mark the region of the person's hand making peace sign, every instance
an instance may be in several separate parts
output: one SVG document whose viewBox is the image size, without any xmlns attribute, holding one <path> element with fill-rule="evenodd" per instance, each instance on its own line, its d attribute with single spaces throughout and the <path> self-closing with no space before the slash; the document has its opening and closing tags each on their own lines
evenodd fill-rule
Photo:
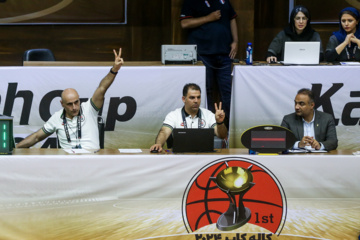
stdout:
<svg viewBox="0 0 360 240">
<path fill-rule="evenodd" d="M 213 104 L 215 105 L 215 117 L 216 121 L 218 124 L 222 124 L 223 123 L 225 118 L 225 113 L 223 109 L 222 111 L 222 101 L 221 103 L 220 101 L 219 106 L 218 108 L 217 103 Z"/>
<path fill-rule="evenodd" d="M 118 72 L 121 67 L 122 66 L 124 62 L 123 58 L 121 58 L 121 56 L 122 48 L 119 48 L 119 51 L 118 55 L 115 49 L 113 49 L 113 50 L 115 58 L 114 63 L 114 65 L 112 69 L 113 72 Z"/>
</svg>

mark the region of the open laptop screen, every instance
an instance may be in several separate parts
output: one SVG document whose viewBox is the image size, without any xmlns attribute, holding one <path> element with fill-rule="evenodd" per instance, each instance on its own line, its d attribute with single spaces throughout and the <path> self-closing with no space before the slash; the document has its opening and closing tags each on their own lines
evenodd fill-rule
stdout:
<svg viewBox="0 0 360 240">
<path fill-rule="evenodd" d="M 208 128 L 206 129 L 173 129 L 173 152 L 214 152 L 214 128 Z"/>
<path fill-rule="evenodd" d="M 310 65 L 319 64 L 320 54 L 320 42 L 285 42 L 284 56 L 284 60 L 282 63 L 286 65 L 297 64 L 306 65 Z"/>
</svg>

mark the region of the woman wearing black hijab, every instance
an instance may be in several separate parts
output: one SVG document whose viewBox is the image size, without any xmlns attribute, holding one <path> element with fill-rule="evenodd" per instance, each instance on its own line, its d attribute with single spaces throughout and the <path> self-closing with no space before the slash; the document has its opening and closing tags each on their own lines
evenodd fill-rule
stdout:
<svg viewBox="0 0 360 240">
<path fill-rule="evenodd" d="M 355 8 L 351 7 L 347 7 L 342 10 L 339 15 L 339 31 L 333 33 L 328 42 L 325 54 L 326 60 L 330 62 L 335 61 L 360 61 L 360 31 L 359 24 L 360 14 Z"/>
<path fill-rule="evenodd" d="M 297 5 L 292 11 L 290 17 L 290 21 L 287 27 L 279 33 L 273 40 L 270 45 L 268 49 L 266 61 L 269 63 L 279 61 L 283 61 L 284 57 L 284 50 L 285 42 L 294 41 L 313 41 L 320 42 L 320 60 L 321 62 L 324 58 L 320 36 L 317 32 L 312 29 L 310 24 L 311 20 L 311 15 L 307 8 L 301 5 Z"/>
</svg>

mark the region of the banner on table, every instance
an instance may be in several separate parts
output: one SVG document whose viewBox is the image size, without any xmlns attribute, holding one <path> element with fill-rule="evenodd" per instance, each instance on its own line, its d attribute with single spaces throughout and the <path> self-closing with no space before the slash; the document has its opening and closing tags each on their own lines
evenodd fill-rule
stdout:
<svg viewBox="0 0 360 240">
<path fill-rule="evenodd" d="M 196 240 L 210 239 L 227 240 L 259 240 L 282 239 L 290 240 L 307 239 L 355 239 L 359 233 L 360 210 L 359 162 L 357 156 L 331 155 L 236 156 L 226 155 L 218 155 L 128 154 L 102 155 L 89 153 L 72 155 L 22 155 L 2 156 L 0 163 L 0 239 L 122 239 L 126 240 L 145 239 Z M 240 187 L 247 181 L 241 168 L 251 171 L 253 185 L 241 198 L 236 194 L 236 205 L 241 207 L 241 202 L 251 213 L 243 225 L 231 230 L 220 230 L 217 224 L 220 218 L 233 202 L 230 198 L 211 177 L 223 177 L 222 172 L 226 172 L 225 180 Z M 237 174 L 243 181 L 238 182 Z"/>
</svg>

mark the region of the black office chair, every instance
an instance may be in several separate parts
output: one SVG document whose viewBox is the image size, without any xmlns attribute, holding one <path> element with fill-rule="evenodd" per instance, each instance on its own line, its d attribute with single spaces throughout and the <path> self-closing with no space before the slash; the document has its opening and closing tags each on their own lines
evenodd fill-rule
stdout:
<svg viewBox="0 0 360 240">
<path fill-rule="evenodd" d="M 173 136 L 171 133 L 170 135 L 166 141 L 167 147 L 169 149 L 171 149 L 173 146 Z"/>
<path fill-rule="evenodd" d="M 100 149 L 104 149 L 104 145 L 105 133 L 104 135 L 105 131 L 105 124 L 101 116 L 98 116 L 98 121 L 99 137 Z"/>
<path fill-rule="evenodd" d="M 55 59 L 54 55 L 50 49 L 28 49 L 30 50 L 26 50 L 23 55 L 23 61 L 55 61 Z"/>
</svg>

